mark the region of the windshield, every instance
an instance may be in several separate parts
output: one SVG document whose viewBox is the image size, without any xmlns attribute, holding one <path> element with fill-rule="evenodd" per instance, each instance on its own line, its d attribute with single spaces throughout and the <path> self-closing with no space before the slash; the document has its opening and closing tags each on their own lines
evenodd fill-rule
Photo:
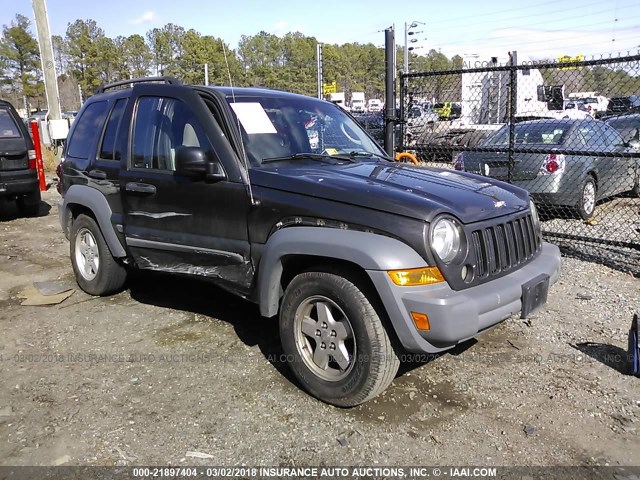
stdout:
<svg viewBox="0 0 640 480">
<path fill-rule="evenodd" d="M 557 145 L 562 144 L 570 125 L 544 121 L 533 123 L 524 123 L 515 125 L 515 133 L 514 144 L 548 144 Z M 485 145 L 509 145 L 509 129 L 506 125 L 499 130 L 485 142 Z"/>
<path fill-rule="evenodd" d="M 292 157 L 301 158 L 306 154 L 333 156 L 360 155 L 353 152 L 370 153 L 374 156 L 386 156 L 385 152 L 371 139 L 358 123 L 336 105 L 309 97 L 295 96 L 241 96 L 227 99 L 240 125 L 246 152 L 252 166 L 259 166 L 266 160 Z"/>
</svg>

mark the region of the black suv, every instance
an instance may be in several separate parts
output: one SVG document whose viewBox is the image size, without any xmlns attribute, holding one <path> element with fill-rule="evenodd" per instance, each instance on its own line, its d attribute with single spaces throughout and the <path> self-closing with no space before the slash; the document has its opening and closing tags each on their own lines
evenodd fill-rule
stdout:
<svg viewBox="0 0 640 480">
<path fill-rule="evenodd" d="M 538 216 L 526 190 L 497 181 L 452 170 L 411 167 L 392 161 L 352 117 L 330 102 L 279 91 L 222 87 L 183 86 L 173 78 L 128 80 L 102 88 L 83 105 L 68 135 L 62 166 L 62 199 L 59 205 L 61 226 L 69 238 L 71 261 L 79 287 L 93 295 L 105 295 L 123 288 L 128 269 L 137 268 L 205 278 L 259 305 L 263 317 L 279 316 L 281 339 L 289 364 L 301 385 L 319 399 L 340 406 L 353 406 L 375 397 L 394 379 L 403 351 L 440 353 L 518 313 L 525 317 L 545 303 L 548 287 L 557 280 L 560 270 L 559 248 L 542 241 Z"/>
<path fill-rule="evenodd" d="M 23 215 L 34 215 L 38 214 L 41 198 L 36 167 L 36 157 L 33 142 L 24 123 L 13 106 L 8 101 L 0 100 L 0 196 L 17 201 L 18 208 Z"/>
</svg>

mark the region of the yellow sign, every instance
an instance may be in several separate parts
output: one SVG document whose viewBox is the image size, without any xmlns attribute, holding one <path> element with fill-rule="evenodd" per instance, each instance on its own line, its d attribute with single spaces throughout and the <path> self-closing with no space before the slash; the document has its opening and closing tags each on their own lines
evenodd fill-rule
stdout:
<svg viewBox="0 0 640 480">
<path fill-rule="evenodd" d="M 565 55 L 565 56 L 558 57 L 558 63 L 567 63 L 580 62 L 584 61 L 584 56 L 581 54 L 576 55 L 578 56 L 573 57 Z M 563 70 L 567 70 L 576 69 L 579 67 L 571 67 L 567 66 L 569 67 L 564 67 L 560 68 Z"/>
<path fill-rule="evenodd" d="M 336 93 L 337 91 L 337 83 L 338 82 L 334 81 L 331 83 L 324 83 L 322 87 L 322 91 L 323 95 L 326 95 L 332 93 Z"/>
</svg>

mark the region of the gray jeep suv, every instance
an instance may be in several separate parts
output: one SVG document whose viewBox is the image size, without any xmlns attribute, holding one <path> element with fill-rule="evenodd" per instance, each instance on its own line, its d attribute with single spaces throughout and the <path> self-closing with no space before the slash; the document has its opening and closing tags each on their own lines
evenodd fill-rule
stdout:
<svg viewBox="0 0 640 480">
<path fill-rule="evenodd" d="M 62 200 L 59 205 L 61 226 L 70 240 L 71 262 L 80 288 L 93 295 L 106 295 L 123 287 L 129 269 L 137 268 L 200 277 L 258 304 L 263 317 L 279 316 L 281 341 L 288 363 L 302 387 L 321 400 L 338 406 L 353 406 L 373 398 L 390 385 L 406 352 L 442 352 L 518 313 L 525 317 L 545 303 L 549 286 L 557 280 L 560 270 L 559 248 L 542 241 L 539 218 L 526 190 L 498 181 L 452 170 L 410 167 L 392 160 L 350 115 L 332 103 L 305 96 L 271 90 L 183 85 L 171 78 L 130 80 L 103 88 L 86 102 L 70 130 L 62 165 Z"/>
</svg>

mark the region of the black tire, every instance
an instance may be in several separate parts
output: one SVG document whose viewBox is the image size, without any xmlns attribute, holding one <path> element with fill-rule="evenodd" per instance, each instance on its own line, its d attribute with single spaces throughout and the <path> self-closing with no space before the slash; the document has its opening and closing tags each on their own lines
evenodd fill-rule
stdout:
<svg viewBox="0 0 640 480">
<path fill-rule="evenodd" d="M 83 291 L 92 295 L 102 296 L 111 294 L 121 290 L 125 283 L 127 274 L 125 268 L 114 259 L 95 220 L 91 217 L 86 215 L 79 215 L 72 223 L 70 239 L 70 256 L 77 283 Z"/>
<path fill-rule="evenodd" d="M 18 209 L 21 214 L 25 216 L 37 216 L 40 210 L 41 194 L 39 190 L 36 190 L 28 194 L 24 195 L 17 198 L 16 203 Z"/>
<path fill-rule="evenodd" d="M 340 275 L 322 272 L 308 272 L 300 274 L 293 279 L 286 289 L 280 314 L 280 332 L 283 349 L 290 367 L 303 388 L 321 401 L 341 407 L 352 407 L 368 401 L 378 395 L 392 382 L 399 368 L 399 360 L 378 314 L 365 294 L 353 283 Z M 303 332 L 305 327 L 310 336 Z"/>
<path fill-rule="evenodd" d="M 576 207 L 579 215 L 583 220 L 587 220 L 593 217 L 595 211 L 597 195 L 597 188 L 595 180 L 591 175 L 588 175 L 582 185 L 580 192 L 580 198 Z"/>
</svg>

